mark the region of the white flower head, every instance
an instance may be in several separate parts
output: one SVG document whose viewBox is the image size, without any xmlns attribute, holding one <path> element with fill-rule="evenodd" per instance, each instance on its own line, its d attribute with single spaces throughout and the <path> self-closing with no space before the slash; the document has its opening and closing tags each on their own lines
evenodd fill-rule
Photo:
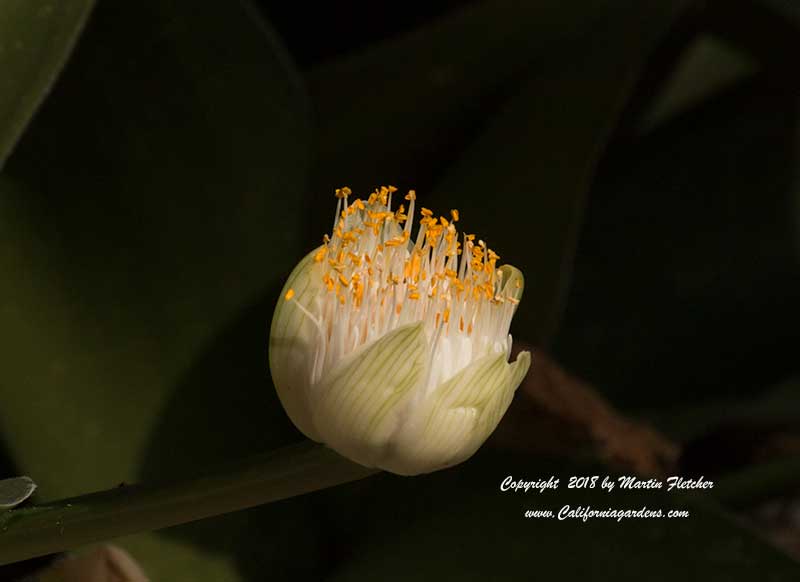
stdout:
<svg viewBox="0 0 800 582">
<path fill-rule="evenodd" d="M 494 430 L 507 409 L 530 364 L 530 354 L 522 351 L 515 362 L 508 364 L 512 341 L 508 328 L 523 291 L 523 274 L 513 266 L 495 266 L 499 256 L 471 234 L 459 238 L 455 225 L 459 218 L 457 210 L 436 220 L 431 211 L 422 207 L 419 231 L 411 236 L 416 193 L 407 193 L 408 213 L 403 204 L 392 211 L 393 186 L 377 189 L 366 202 L 358 198 L 348 205 L 349 188 L 337 189 L 338 206 L 332 235 L 298 264 L 285 285 L 272 321 L 269 348 L 270 369 L 279 397 L 291 420 L 308 437 L 363 465 L 407 475 L 430 472 L 460 463 L 473 455 Z"/>
</svg>

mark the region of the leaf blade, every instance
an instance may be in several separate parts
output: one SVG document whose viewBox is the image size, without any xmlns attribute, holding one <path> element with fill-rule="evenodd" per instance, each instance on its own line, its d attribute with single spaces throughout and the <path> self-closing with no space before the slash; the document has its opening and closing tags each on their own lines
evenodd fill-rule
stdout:
<svg viewBox="0 0 800 582">
<path fill-rule="evenodd" d="M 45 97 L 66 61 L 94 5 L 94 0 L 82 0 L 55 3 L 38 0 L 6 0 L 0 6 L 0 68 L 3 72 L 2 90 L 0 94 L 0 169 L 41 102 Z"/>
</svg>

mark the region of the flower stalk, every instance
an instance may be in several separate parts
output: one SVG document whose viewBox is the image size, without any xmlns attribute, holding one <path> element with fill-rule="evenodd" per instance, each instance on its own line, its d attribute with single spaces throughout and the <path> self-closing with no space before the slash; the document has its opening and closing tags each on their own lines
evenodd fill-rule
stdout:
<svg viewBox="0 0 800 582">
<path fill-rule="evenodd" d="M 277 501 L 364 478 L 378 471 L 351 462 L 325 447 L 307 441 L 252 458 L 244 459 L 200 477 L 172 483 L 122 486 L 109 490 L 33 506 L 9 510 L 0 514 L 0 565 L 77 548 L 86 544 L 141 532 L 159 529 Z"/>
</svg>

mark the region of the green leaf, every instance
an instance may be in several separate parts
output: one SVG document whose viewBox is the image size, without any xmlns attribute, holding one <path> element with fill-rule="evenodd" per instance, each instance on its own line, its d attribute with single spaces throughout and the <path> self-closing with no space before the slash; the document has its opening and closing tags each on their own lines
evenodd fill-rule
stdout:
<svg viewBox="0 0 800 582">
<path fill-rule="evenodd" d="M 29 121 L 48 92 L 65 63 L 75 43 L 94 4 L 93 0 L 75 0 L 67 2 L 54 2 L 46 0 L 4 0 L 0 5 L 0 69 L 3 79 L 0 85 L 0 169 L 4 163 Z"/>
<path fill-rule="evenodd" d="M 598 177 L 578 253 L 573 291 L 556 347 L 559 360 L 627 406 L 652 407 L 757 393 L 796 372 L 800 314 L 800 277 L 796 211 L 800 187 L 796 169 L 800 120 L 794 79 L 759 76 L 667 124 L 627 148 L 619 148 Z"/>
<path fill-rule="evenodd" d="M 509 0 L 475 2 L 423 26 L 312 70 L 308 76 L 309 88 L 318 112 L 318 163 L 315 175 L 315 190 L 321 208 L 329 209 L 332 189 L 345 183 L 354 187 L 358 195 L 386 182 L 423 190 L 453 160 L 502 101 L 517 90 L 521 79 L 531 67 L 544 66 L 559 60 L 572 45 L 602 23 L 610 13 L 615 13 L 619 0 L 592 2 L 549 0 L 522 3 Z M 314 236 L 330 228 L 329 211 L 315 221 Z M 427 194 L 419 199 L 427 205 Z"/>
<path fill-rule="evenodd" d="M 505 261 L 518 267 L 526 277 L 526 291 L 515 318 L 515 329 L 528 340 L 548 342 L 558 326 L 585 201 L 597 161 L 649 53 L 670 27 L 684 3 L 662 1 L 658 2 L 617 2 L 601 26 L 566 53 L 530 68 L 523 88 L 503 106 L 479 137 L 439 183 L 430 204 L 443 208 L 453 204 L 461 208 L 462 226 L 486 239 Z"/>
<path fill-rule="evenodd" d="M 695 107 L 700 103 L 724 91 L 743 79 L 752 77 L 759 67 L 757 61 L 751 56 L 710 35 L 703 35 L 694 40 L 686 49 L 675 69 L 667 80 L 665 84 L 638 122 L 639 129 L 644 132 L 649 131 L 660 124 Z"/>
<path fill-rule="evenodd" d="M 772 9 L 784 18 L 791 22 L 794 26 L 800 29 L 800 8 L 796 3 L 789 0 L 760 0 L 761 3 Z"/>
<path fill-rule="evenodd" d="M 302 92 L 272 38 L 237 4 L 220 3 L 202 9 L 186 2 L 151 2 L 123 8 L 99 8 L 68 71 L 7 167 L 3 186 L 0 270 L 4 282 L 2 326 L 6 338 L 13 338 L 1 384 L 9 402 L 0 413 L 14 453 L 36 477 L 44 496 L 72 494 L 137 477 L 135 463 L 155 419 L 173 390 L 225 326 L 280 282 L 302 243 L 296 229 L 307 161 L 307 124 Z M 266 348 L 266 321 L 262 319 L 262 354 Z M 23 387 L 29 396 L 23 399 L 11 397 Z"/>
<path fill-rule="evenodd" d="M 234 2 L 155 1 L 99 5 L 69 66 L 0 176 L 0 326 L 4 339 L 4 365 L 0 377 L 0 427 L 15 462 L 38 482 L 44 501 L 138 481 L 171 478 L 210 463 L 264 451 L 299 439 L 269 384 L 266 359 L 267 327 L 281 281 L 302 252 L 302 211 L 309 160 L 309 121 L 305 90 L 271 30 L 245 5 Z M 159 571 L 157 554 L 142 557 L 145 568 Z"/>
<path fill-rule="evenodd" d="M 800 47 L 800 40 L 798 36 L 800 29 L 800 6 L 793 0 L 751 0 L 746 2 L 728 3 L 710 3 L 707 7 L 707 27 L 730 42 L 748 51 L 774 72 L 778 71 L 794 79 L 794 69 L 791 62 L 787 61 L 786 55 L 795 53 Z"/>
</svg>

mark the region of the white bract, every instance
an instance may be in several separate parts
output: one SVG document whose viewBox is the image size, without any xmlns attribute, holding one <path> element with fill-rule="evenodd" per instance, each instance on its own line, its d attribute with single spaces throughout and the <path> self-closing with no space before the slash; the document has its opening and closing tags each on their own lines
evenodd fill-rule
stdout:
<svg viewBox="0 0 800 582">
<path fill-rule="evenodd" d="M 272 321 L 268 355 L 272 376 L 282 403 L 292 421 L 308 437 L 361 464 L 405 475 L 427 473 L 459 463 L 472 456 L 498 425 L 530 365 L 530 354 L 522 351 L 514 363 L 508 363 L 512 343 L 509 327 L 524 286 L 521 272 L 512 266 L 496 267 L 497 255 L 472 235 L 464 235 L 462 244 L 455 227 L 459 212 L 437 219 L 423 207 L 418 232 L 412 236 L 415 195 L 411 190 L 405 198 L 410 207 L 391 208 L 393 187 L 382 187 L 364 201 L 357 199 L 348 205 L 349 188 L 337 189 L 338 202 L 333 234 L 299 263 L 286 282 Z"/>
</svg>

